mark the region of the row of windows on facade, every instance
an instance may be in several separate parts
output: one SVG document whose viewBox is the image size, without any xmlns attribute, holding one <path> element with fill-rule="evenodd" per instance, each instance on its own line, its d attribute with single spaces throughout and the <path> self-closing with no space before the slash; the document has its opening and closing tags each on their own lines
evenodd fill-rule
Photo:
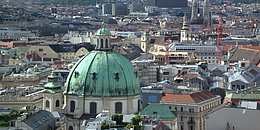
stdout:
<svg viewBox="0 0 260 130">
<path fill-rule="evenodd" d="M 115 105 L 115 113 L 118 114 L 122 114 L 123 106 L 122 108 L 122 103 L 120 102 L 116 102 Z M 90 105 L 90 114 L 96 114 L 97 112 L 97 103 L 95 102 L 91 102 Z M 70 101 L 70 111 L 72 114 L 75 110 L 75 101 Z"/>
<path fill-rule="evenodd" d="M 55 107 L 59 107 L 60 105 L 60 101 L 58 100 L 56 100 L 55 105 Z M 46 105 L 45 105 L 47 108 L 50 107 L 50 103 L 49 100 L 46 100 Z"/>
<path fill-rule="evenodd" d="M 219 105 L 220 103 L 220 101 L 216 101 L 218 102 L 215 102 L 205 105 L 202 107 L 200 107 L 200 112 L 204 111 L 205 110 L 206 110 Z"/>
<path fill-rule="evenodd" d="M 216 101 L 218 102 L 214 102 L 209 104 L 202 107 L 200 107 L 200 111 L 198 112 L 201 112 L 205 110 L 209 109 L 220 104 L 220 101 Z M 189 108 L 189 111 L 187 112 L 192 112 L 190 113 L 195 112 L 195 109 L 193 108 Z M 180 111 L 183 112 L 184 110 L 184 108 L 182 107 L 180 107 Z M 178 110 L 176 106 L 175 108 L 176 112 Z M 171 109 L 171 106 L 168 107 Z"/>
<path fill-rule="evenodd" d="M 116 102 L 115 105 L 115 113 L 121 114 L 122 112 L 122 103 L 120 102 Z M 92 102 L 90 104 L 90 113 L 92 114 L 96 114 L 97 104 L 98 103 Z M 71 101 L 70 104 L 70 112 L 72 112 L 72 114 L 75 110 L 75 101 Z M 59 107 L 60 105 L 60 104 L 59 100 L 56 100 L 55 107 Z M 46 101 L 46 106 L 47 108 L 50 107 L 50 103 L 47 99 Z"/>
<path fill-rule="evenodd" d="M 115 113 L 118 114 L 122 114 L 123 106 L 122 102 L 116 102 L 115 105 Z M 90 102 L 90 114 L 96 114 L 97 112 L 97 103 L 95 102 Z M 70 101 L 70 111 L 72 114 L 75 110 L 75 101 Z M 140 99 L 138 102 L 138 110 L 140 110 Z"/>
</svg>

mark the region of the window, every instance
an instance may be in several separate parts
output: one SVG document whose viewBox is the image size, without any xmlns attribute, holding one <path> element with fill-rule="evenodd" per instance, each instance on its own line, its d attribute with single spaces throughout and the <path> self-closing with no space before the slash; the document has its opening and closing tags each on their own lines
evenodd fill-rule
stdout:
<svg viewBox="0 0 260 130">
<path fill-rule="evenodd" d="M 115 78 L 114 79 L 118 81 L 120 78 L 119 77 L 119 73 L 117 73 L 119 72 L 115 73 Z"/>
<path fill-rule="evenodd" d="M 70 112 L 72 112 L 72 114 L 75 110 L 75 101 L 70 101 Z"/>
<path fill-rule="evenodd" d="M 194 112 L 194 108 L 189 108 L 189 112 Z"/>
<path fill-rule="evenodd" d="M 141 110 L 141 102 L 139 98 L 138 101 L 138 111 Z"/>
<path fill-rule="evenodd" d="M 71 126 L 69 126 L 69 130 L 73 130 L 73 127 Z"/>
<path fill-rule="evenodd" d="M 96 114 L 97 113 L 96 109 L 97 111 L 97 103 L 95 102 L 91 102 L 90 105 L 90 114 Z"/>
<path fill-rule="evenodd" d="M 181 130 L 184 130 L 183 125 L 181 125 Z"/>
<path fill-rule="evenodd" d="M 43 49 L 41 48 L 40 47 L 39 52 L 43 52 Z"/>
<path fill-rule="evenodd" d="M 194 130 L 193 126 L 191 124 L 190 129 L 190 130 Z"/>
<path fill-rule="evenodd" d="M 103 47 L 104 42 L 103 39 L 101 39 L 101 43 L 100 46 L 101 44 L 100 48 L 104 48 Z"/>
<path fill-rule="evenodd" d="M 181 112 L 183 112 L 183 107 L 181 107 Z"/>
<path fill-rule="evenodd" d="M 75 71 L 74 73 L 74 77 L 77 78 L 78 78 L 80 74 L 78 73 L 80 72 Z"/>
<path fill-rule="evenodd" d="M 59 100 L 56 100 L 56 107 L 59 107 Z"/>
<path fill-rule="evenodd" d="M 122 114 L 122 103 L 120 102 L 116 102 L 115 105 L 115 113 L 118 114 Z"/>
<path fill-rule="evenodd" d="M 148 102 L 151 103 L 155 103 L 157 100 L 157 96 L 149 96 L 148 98 Z"/>
<path fill-rule="evenodd" d="M 47 108 L 50 107 L 50 104 L 48 100 L 46 100 L 46 106 Z"/>
<path fill-rule="evenodd" d="M 163 75 L 169 75 L 169 72 L 163 72 Z"/>
<path fill-rule="evenodd" d="M 105 48 L 108 48 L 108 39 L 105 40 L 105 46 L 106 44 Z"/>
<path fill-rule="evenodd" d="M 97 79 L 97 74 L 98 73 L 94 72 L 92 74 L 92 79 L 95 80 Z"/>
</svg>

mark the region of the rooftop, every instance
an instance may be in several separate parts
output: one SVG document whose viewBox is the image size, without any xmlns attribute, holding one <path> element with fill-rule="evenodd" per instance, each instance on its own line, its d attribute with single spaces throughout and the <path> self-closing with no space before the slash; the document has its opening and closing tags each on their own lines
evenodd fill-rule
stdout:
<svg viewBox="0 0 260 130">
<path fill-rule="evenodd" d="M 205 91 L 200 91 L 202 92 L 198 92 L 191 94 L 165 94 L 162 98 L 161 100 L 164 101 L 172 101 L 182 103 L 199 103 L 209 99 L 217 97 L 215 95 L 209 92 Z"/>
<path fill-rule="evenodd" d="M 165 120 L 171 120 L 177 117 L 174 115 L 174 111 L 173 111 L 170 109 L 169 108 L 167 105 L 155 103 L 151 103 L 153 104 L 150 104 L 143 109 L 140 113 L 141 115 L 150 116 L 157 115 L 160 119 Z"/>
<path fill-rule="evenodd" d="M 222 108 L 208 115 L 206 119 L 206 129 L 209 130 L 224 130 L 229 126 L 232 130 L 233 126 L 235 130 L 258 130 L 259 128 L 259 120 L 260 114 L 259 110 L 237 109 L 239 108 Z"/>
</svg>

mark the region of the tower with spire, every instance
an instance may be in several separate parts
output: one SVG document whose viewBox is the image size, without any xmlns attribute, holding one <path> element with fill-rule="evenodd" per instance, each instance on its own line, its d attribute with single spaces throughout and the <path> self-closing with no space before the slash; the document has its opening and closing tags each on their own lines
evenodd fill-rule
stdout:
<svg viewBox="0 0 260 130">
<path fill-rule="evenodd" d="M 206 24 L 207 27 L 211 26 L 211 10 L 210 12 L 211 8 L 210 10 L 210 4 L 209 0 L 204 0 L 203 12 L 204 24 Z"/>
<path fill-rule="evenodd" d="M 197 19 L 198 18 L 199 8 L 198 4 L 198 0 L 193 0 L 192 3 L 192 9 L 191 20 Z"/>
<path fill-rule="evenodd" d="M 180 42 L 190 41 L 191 39 L 191 34 L 189 24 L 187 21 L 186 15 L 184 15 L 183 20 L 183 26 L 181 30 Z"/>
<path fill-rule="evenodd" d="M 62 85 L 58 80 L 58 76 L 52 71 L 51 75 L 48 76 L 48 81 L 44 86 L 45 90 L 46 90 L 43 94 L 43 110 L 46 110 L 51 112 L 56 111 L 60 111 L 62 110 L 63 102 L 63 93 L 62 95 L 63 90 L 61 89 Z"/>
</svg>

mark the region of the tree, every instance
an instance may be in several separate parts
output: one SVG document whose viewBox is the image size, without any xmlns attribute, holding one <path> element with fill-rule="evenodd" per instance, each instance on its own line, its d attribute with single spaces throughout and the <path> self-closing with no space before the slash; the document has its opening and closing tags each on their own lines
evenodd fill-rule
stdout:
<svg viewBox="0 0 260 130">
<path fill-rule="evenodd" d="M 126 127 L 127 129 L 134 128 L 134 130 L 143 130 L 144 128 L 144 126 L 138 124 L 144 119 L 144 118 L 138 115 L 137 115 L 131 118 L 131 124 L 126 125 Z"/>
<path fill-rule="evenodd" d="M 115 114 L 113 115 L 112 116 L 112 120 L 117 122 L 115 123 L 118 125 L 122 125 L 123 123 L 123 115 L 119 115 Z"/>
<path fill-rule="evenodd" d="M 131 118 L 131 123 L 134 125 L 139 125 L 139 121 L 140 123 L 143 119 L 144 118 L 138 115 L 135 116 Z"/>
</svg>

